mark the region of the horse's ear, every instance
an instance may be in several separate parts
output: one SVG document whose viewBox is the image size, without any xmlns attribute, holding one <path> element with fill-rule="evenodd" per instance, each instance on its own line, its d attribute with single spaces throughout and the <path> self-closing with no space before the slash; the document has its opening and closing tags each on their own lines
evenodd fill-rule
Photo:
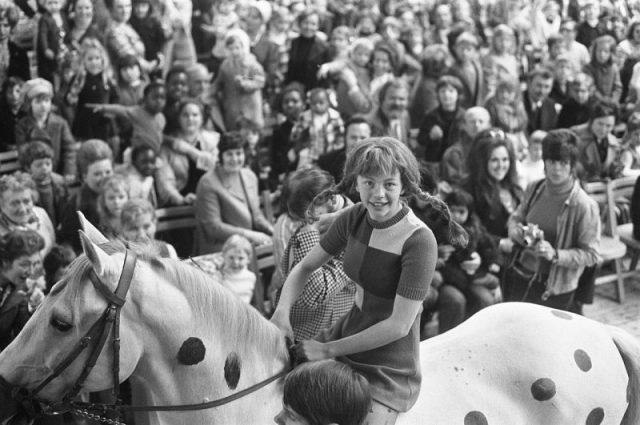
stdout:
<svg viewBox="0 0 640 425">
<path fill-rule="evenodd" d="M 82 212 L 77 211 L 78 217 L 82 228 L 84 232 L 94 244 L 101 244 L 109 242 L 109 240 L 88 220 L 86 218 Z"/>
<path fill-rule="evenodd" d="M 117 273 L 118 269 L 117 263 L 105 252 L 98 245 L 91 241 L 89 237 L 84 231 L 80 230 L 79 233 L 82 247 L 85 254 L 91 263 L 96 274 L 102 277 L 109 273 Z"/>
</svg>

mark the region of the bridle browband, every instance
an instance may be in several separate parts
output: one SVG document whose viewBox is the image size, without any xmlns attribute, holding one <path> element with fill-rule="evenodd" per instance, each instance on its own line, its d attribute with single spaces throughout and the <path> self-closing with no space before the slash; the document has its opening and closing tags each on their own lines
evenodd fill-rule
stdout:
<svg viewBox="0 0 640 425">
<path fill-rule="evenodd" d="M 64 359 L 58 365 L 47 378 L 33 390 L 11 385 L 0 375 L 0 388 L 10 393 L 12 398 L 21 405 L 27 414 L 32 417 L 70 412 L 108 423 L 121 423 L 113 420 L 88 413 L 90 411 L 119 416 L 121 412 L 168 411 L 189 411 L 209 409 L 224 405 L 254 392 L 283 377 L 289 372 L 289 368 L 258 383 L 228 396 L 215 400 L 201 403 L 177 405 L 123 405 L 119 397 L 120 345 L 120 314 L 130 287 L 138 257 L 134 251 L 126 249 L 123 267 L 117 288 L 113 293 L 92 270 L 88 276 L 95 289 L 107 300 L 108 304 L 104 312 Z M 112 335 L 112 350 L 113 354 L 112 377 L 113 382 L 112 393 L 115 400 L 114 404 L 80 402 L 73 400 L 81 390 L 85 381 L 95 365 L 107 341 L 110 331 Z M 92 347 L 84 367 L 71 389 L 65 394 L 60 402 L 53 402 L 36 397 L 38 393 L 65 370 L 90 346 Z"/>
</svg>

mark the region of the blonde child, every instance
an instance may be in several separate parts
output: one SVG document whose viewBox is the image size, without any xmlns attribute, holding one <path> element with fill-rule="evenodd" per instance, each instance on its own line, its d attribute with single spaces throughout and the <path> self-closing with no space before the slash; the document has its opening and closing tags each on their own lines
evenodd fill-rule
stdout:
<svg viewBox="0 0 640 425">
<path fill-rule="evenodd" d="M 100 191 L 98 199 L 99 228 L 106 237 L 110 239 L 116 238 L 119 235 L 121 227 L 120 217 L 123 206 L 129 199 L 128 186 L 124 177 L 118 175 L 114 175 L 106 179 Z"/>
<path fill-rule="evenodd" d="M 521 188 L 527 188 L 532 183 L 540 180 L 545 177 L 544 170 L 544 162 L 542 158 L 542 141 L 547 134 L 547 132 L 540 130 L 536 130 L 531 135 L 528 142 L 528 149 L 527 154 L 520 163 L 518 169 L 518 180 Z"/>
<path fill-rule="evenodd" d="M 225 45 L 229 54 L 220 67 L 218 75 L 211 88 L 211 93 L 218 98 L 219 102 L 222 106 L 224 123 L 227 129 L 233 129 L 239 117 L 250 118 L 261 127 L 264 125 L 263 112 L 262 90 L 265 85 L 266 79 L 264 70 L 250 50 L 251 45 L 248 35 L 241 29 L 232 29 L 225 35 Z"/>
<path fill-rule="evenodd" d="M 214 260 L 217 266 L 217 270 L 220 283 L 232 292 L 247 304 L 251 304 L 257 280 L 255 273 L 251 271 L 248 267 L 253 256 L 253 250 L 251 242 L 240 234 L 236 234 L 229 237 L 225 242 L 221 251 Z"/>
<path fill-rule="evenodd" d="M 159 257 L 167 258 L 178 259 L 177 253 L 174 247 L 169 243 L 155 239 L 157 224 L 157 220 L 154 208 L 150 202 L 144 199 L 132 199 L 123 204 L 120 216 L 121 226 L 120 237 L 127 241 L 142 244 L 150 244 L 157 248 Z"/>
</svg>

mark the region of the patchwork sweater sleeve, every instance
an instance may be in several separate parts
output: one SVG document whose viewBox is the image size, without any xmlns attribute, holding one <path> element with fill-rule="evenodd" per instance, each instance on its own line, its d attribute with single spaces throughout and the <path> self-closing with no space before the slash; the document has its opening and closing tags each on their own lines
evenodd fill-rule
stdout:
<svg viewBox="0 0 640 425">
<path fill-rule="evenodd" d="M 433 277 L 438 254 L 436 241 L 432 231 L 426 227 L 420 227 L 407 239 L 403 247 L 401 256 L 402 268 L 400 279 L 396 293 L 401 296 L 412 300 L 421 301 L 425 299 Z"/>
<path fill-rule="evenodd" d="M 327 232 L 322 238 L 319 245 L 328 253 L 333 256 L 337 256 L 339 254 L 345 249 L 351 228 L 351 224 L 357 215 L 361 213 L 363 208 L 365 208 L 359 203 L 349 207 L 338 216 Z"/>
</svg>

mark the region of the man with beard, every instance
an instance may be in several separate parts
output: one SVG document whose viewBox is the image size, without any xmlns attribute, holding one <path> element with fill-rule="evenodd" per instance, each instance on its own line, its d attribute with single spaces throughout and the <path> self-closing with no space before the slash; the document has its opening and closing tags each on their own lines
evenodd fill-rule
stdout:
<svg viewBox="0 0 640 425">
<path fill-rule="evenodd" d="M 371 136 L 375 137 L 388 136 L 393 137 L 414 148 L 410 142 L 409 138 L 410 122 L 408 108 L 409 89 L 405 81 L 400 79 L 391 79 L 380 88 L 379 95 L 379 106 L 374 109 L 368 118 L 371 128 Z"/>
</svg>

